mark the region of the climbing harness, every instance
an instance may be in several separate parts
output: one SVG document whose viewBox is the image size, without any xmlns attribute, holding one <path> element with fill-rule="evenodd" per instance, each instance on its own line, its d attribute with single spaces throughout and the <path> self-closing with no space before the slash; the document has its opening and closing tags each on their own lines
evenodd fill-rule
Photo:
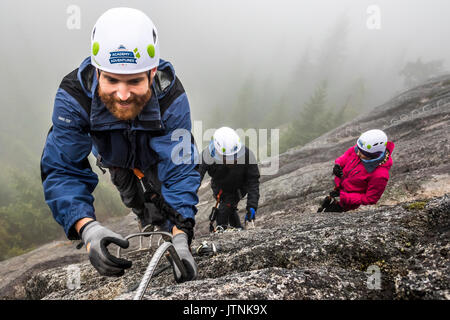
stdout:
<svg viewBox="0 0 450 320">
<path fill-rule="evenodd" d="M 217 212 L 218 209 L 217 209 L 220 202 L 220 198 L 222 193 L 222 189 L 221 188 L 217 196 L 215 205 L 212 209 L 211 213 L 209 217 L 210 223 L 209 229 L 210 233 L 215 232 L 216 230 L 214 227 L 214 221 L 216 220 Z"/>
<path fill-rule="evenodd" d="M 155 271 L 158 264 L 164 255 L 170 262 L 172 261 L 179 269 L 183 278 L 188 276 L 187 271 L 172 243 L 173 237 L 171 233 L 165 231 L 155 230 L 155 226 L 150 224 L 145 227 L 140 232 L 128 235 L 124 238 L 128 240 L 132 238 L 139 237 L 139 249 L 133 252 L 151 249 L 152 241 L 152 236 L 160 236 L 158 243 L 158 247 L 154 253 L 150 261 L 134 296 L 134 300 L 141 300 L 150 283 L 151 278 L 156 275 L 167 269 L 167 267 L 164 267 L 159 270 Z M 146 187 L 143 180 L 144 174 L 138 169 L 134 169 L 133 171 L 138 178 L 144 191 L 145 200 L 156 204 L 159 208 L 168 218 L 175 212 L 171 207 L 165 204 L 161 196 L 155 191 L 156 189 L 149 180 Z M 150 241 L 148 249 L 143 248 L 142 243 L 144 237 L 149 237 L 149 241 Z M 121 248 L 119 247 L 117 251 L 117 256 L 120 257 Z"/>
<path fill-rule="evenodd" d="M 139 181 L 143 190 L 144 194 L 144 201 L 146 202 L 153 203 L 158 210 L 160 210 L 161 214 L 175 225 L 177 224 L 177 214 L 179 217 L 179 213 L 168 204 L 158 190 L 158 189 L 150 179 L 143 179 L 144 175 L 139 169 L 135 168 L 133 170 Z"/>
</svg>

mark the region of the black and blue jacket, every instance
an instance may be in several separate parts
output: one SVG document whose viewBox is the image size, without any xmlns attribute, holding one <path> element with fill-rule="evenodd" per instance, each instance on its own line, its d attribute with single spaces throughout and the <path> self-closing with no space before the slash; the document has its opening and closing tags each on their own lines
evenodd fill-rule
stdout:
<svg viewBox="0 0 450 320">
<path fill-rule="evenodd" d="M 156 165 L 161 186 L 161 192 L 166 202 L 184 218 L 194 220 L 197 210 L 195 206 L 198 202 L 196 191 L 200 183 L 200 175 L 195 169 L 198 153 L 193 140 L 189 141 L 191 148 L 190 153 L 182 158 L 190 157 L 191 161 L 181 163 L 172 161 L 172 154 L 182 138 L 173 138 L 172 133 L 177 129 L 185 129 L 190 133 L 191 129 L 190 108 L 187 96 L 180 81 L 176 76 L 173 66 L 162 59 L 152 85 L 152 96 L 143 110 L 134 120 L 128 121 L 119 120 L 110 113 L 97 94 L 98 81 L 95 70 L 88 56 L 79 67 L 64 77 L 56 94 L 52 119 L 53 125 L 47 137 L 41 160 L 41 170 L 45 199 L 51 210 L 55 219 L 64 229 L 68 239 L 80 239 L 74 228 L 75 222 L 84 217 L 95 218 L 92 193 L 98 182 L 98 177 L 92 170 L 87 157 L 91 152 L 106 167 L 137 168 L 144 172 L 150 167 Z"/>
</svg>

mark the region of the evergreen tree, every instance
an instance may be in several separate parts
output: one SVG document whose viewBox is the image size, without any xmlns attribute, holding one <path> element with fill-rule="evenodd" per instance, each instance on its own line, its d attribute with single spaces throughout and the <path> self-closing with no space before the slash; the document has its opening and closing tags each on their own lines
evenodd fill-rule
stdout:
<svg viewBox="0 0 450 320">
<path fill-rule="evenodd" d="M 282 135 L 280 143 L 280 151 L 283 152 L 292 147 L 300 145 L 303 145 L 317 137 L 324 132 L 325 126 L 323 123 L 326 115 L 328 116 L 326 109 L 327 83 L 323 80 L 317 87 L 314 94 L 299 113 L 297 117 L 289 126 L 287 132 Z"/>
<path fill-rule="evenodd" d="M 443 60 L 436 60 L 428 62 L 423 63 L 419 57 L 416 62 L 408 62 L 405 66 L 400 72 L 400 75 L 404 76 L 404 82 L 407 87 L 412 87 L 418 85 L 426 80 L 431 77 L 437 75 L 442 71 L 443 67 Z"/>
<path fill-rule="evenodd" d="M 226 120 L 231 123 L 230 127 L 236 128 L 240 128 L 245 129 L 251 127 L 255 127 L 255 115 L 257 111 L 258 106 L 255 105 L 254 92 L 254 82 L 250 77 L 243 85 L 239 91 L 237 95 L 237 102 L 232 106 L 230 111 L 227 115 Z"/>
</svg>

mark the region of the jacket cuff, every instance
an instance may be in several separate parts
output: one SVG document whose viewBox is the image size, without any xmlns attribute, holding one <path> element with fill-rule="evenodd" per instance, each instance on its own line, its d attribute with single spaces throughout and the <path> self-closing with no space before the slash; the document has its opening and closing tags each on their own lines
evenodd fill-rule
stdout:
<svg viewBox="0 0 450 320">
<path fill-rule="evenodd" d="M 95 214 L 92 212 L 88 212 L 80 210 L 78 208 L 76 209 L 71 212 L 76 211 L 79 213 L 75 214 L 71 214 L 70 217 L 65 224 L 65 231 L 66 235 L 69 240 L 80 240 L 81 238 L 77 231 L 76 233 L 75 225 L 77 221 L 83 218 L 92 218 L 96 220 Z"/>
<path fill-rule="evenodd" d="M 183 207 L 177 210 L 176 211 L 185 219 L 190 219 L 195 220 L 195 213 L 193 209 L 188 207 Z"/>
<path fill-rule="evenodd" d="M 362 204 L 361 199 L 361 194 L 355 193 L 348 194 L 348 193 L 341 190 L 340 193 L 340 205 L 344 207 L 353 206 L 358 206 Z"/>
</svg>

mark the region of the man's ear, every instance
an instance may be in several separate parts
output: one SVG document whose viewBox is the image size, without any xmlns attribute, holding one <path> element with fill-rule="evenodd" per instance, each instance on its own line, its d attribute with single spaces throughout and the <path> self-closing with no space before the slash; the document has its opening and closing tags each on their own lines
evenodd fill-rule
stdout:
<svg viewBox="0 0 450 320">
<path fill-rule="evenodd" d="M 149 85 L 150 88 L 152 84 L 157 71 L 157 67 L 156 67 L 152 69 L 151 69 L 148 75 Z"/>
<path fill-rule="evenodd" d="M 156 74 L 157 70 L 157 67 L 156 67 L 152 69 L 151 70 L 151 75 L 152 79 Z"/>
</svg>

